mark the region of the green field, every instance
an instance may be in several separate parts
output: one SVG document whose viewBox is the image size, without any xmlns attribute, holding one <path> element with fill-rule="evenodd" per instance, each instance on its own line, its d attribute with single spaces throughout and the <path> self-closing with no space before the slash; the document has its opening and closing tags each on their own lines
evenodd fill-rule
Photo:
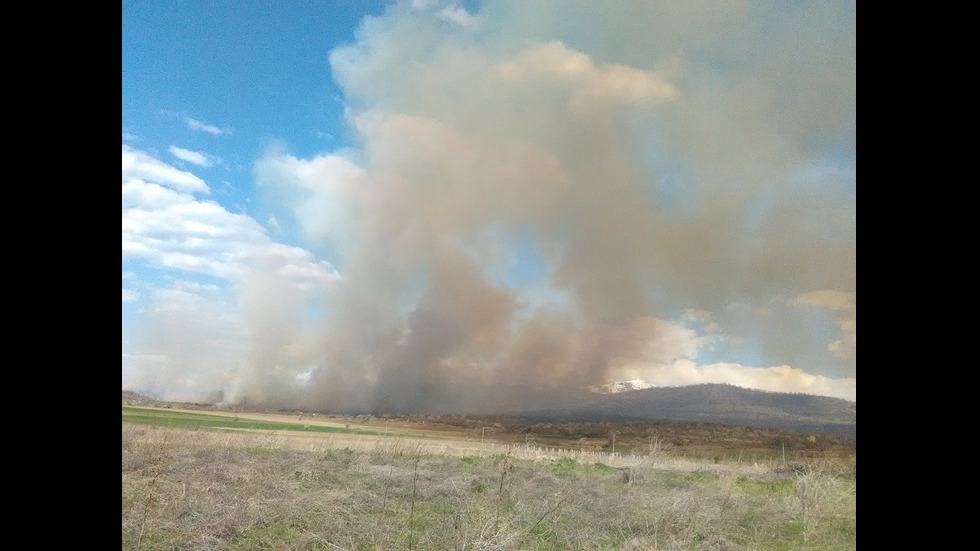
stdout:
<svg viewBox="0 0 980 551">
<path fill-rule="evenodd" d="M 353 434 L 383 436 L 381 432 L 309 424 L 266 421 L 220 415 L 126 406 L 122 406 L 122 422 L 163 427 L 197 430 L 244 430 L 289 431 Z"/>
</svg>

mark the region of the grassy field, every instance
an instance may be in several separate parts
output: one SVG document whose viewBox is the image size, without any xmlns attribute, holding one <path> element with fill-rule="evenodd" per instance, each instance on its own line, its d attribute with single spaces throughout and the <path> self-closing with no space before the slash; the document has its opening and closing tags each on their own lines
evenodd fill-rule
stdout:
<svg viewBox="0 0 980 551">
<path fill-rule="evenodd" d="M 617 454 L 393 431 L 325 423 L 281 422 L 235 416 L 122 407 L 122 549 L 248 550 L 313 549 L 374 550 L 464 550 L 468 549 L 531 550 L 587 549 L 632 550 L 843 550 L 856 548 L 856 478 L 853 455 L 845 461 L 762 461 L 696 460 L 664 447 Z"/>
<path fill-rule="evenodd" d="M 381 432 L 298 422 L 269 421 L 254 419 L 247 417 L 222 415 L 165 409 L 156 409 L 141 407 L 122 406 L 122 422 L 196 430 L 206 429 L 219 430 L 285 431 L 296 431 L 320 433 L 335 433 L 383 436 Z"/>
</svg>

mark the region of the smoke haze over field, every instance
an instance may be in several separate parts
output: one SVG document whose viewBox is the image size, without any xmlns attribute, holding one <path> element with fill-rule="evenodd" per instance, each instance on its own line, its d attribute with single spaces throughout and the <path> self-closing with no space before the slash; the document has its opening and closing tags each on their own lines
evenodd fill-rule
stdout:
<svg viewBox="0 0 980 551">
<path fill-rule="evenodd" d="M 306 409 L 393 412 L 461 412 L 571 405 L 578 389 L 635 377 L 661 386 L 721 382 L 762 389 L 856 398 L 856 17 L 854 4 L 720 3 L 484 2 L 481 6 L 419 0 L 395 4 L 361 20 L 352 37 L 322 52 L 338 94 L 324 100 L 347 122 L 336 141 L 296 154 L 289 135 L 265 139 L 245 168 L 257 194 L 250 210 L 231 206 L 233 198 L 199 199 L 213 191 L 197 169 L 235 171 L 228 154 L 170 144 L 176 167 L 135 142 L 123 145 L 124 388 L 148 389 L 170 398 L 203 399 L 219 392 L 228 400 Z M 215 140 L 242 132 L 193 120 Z M 174 270 L 167 280 L 150 281 L 141 270 Z M 126 85 L 124 5 L 124 92 Z"/>
</svg>

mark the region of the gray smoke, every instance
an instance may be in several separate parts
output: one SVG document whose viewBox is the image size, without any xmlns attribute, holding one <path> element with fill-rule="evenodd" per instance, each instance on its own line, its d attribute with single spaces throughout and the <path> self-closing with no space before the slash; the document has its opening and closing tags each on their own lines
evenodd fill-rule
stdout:
<svg viewBox="0 0 980 551">
<path fill-rule="evenodd" d="M 843 312 L 836 354 L 808 332 L 809 318 L 786 319 L 794 298 L 819 289 L 852 297 L 856 288 L 856 203 L 853 171 L 832 168 L 856 156 L 856 33 L 853 3 L 745 4 L 542 2 L 488 2 L 480 14 L 396 5 L 382 17 L 365 20 L 352 43 L 330 52 L 330 67 L 345 99 L 355 147 L 303 160 L 273 149 L 257 165 L 257 181 L 307 239 L 310 249 L 335 253 L 341 278 L 312 306 L 281 289 L 269 270 L 256 265 L 243 285 L 241 299 L 256 344 L 234 390 L 238 398 L 311 409 L 439 412 L 560 405 L 574 398 L 574 390 L 646 370 L 648 377 L 698 382 L 691 348 L 725 336 L 683 330 L 679 320 L 705 314 L 753 340 L 780 365 L 832 378 L 855 377 L 853 307 Z M 295 385 L 295 375 L 307 369 L 308 381 Z"/>
</svg>

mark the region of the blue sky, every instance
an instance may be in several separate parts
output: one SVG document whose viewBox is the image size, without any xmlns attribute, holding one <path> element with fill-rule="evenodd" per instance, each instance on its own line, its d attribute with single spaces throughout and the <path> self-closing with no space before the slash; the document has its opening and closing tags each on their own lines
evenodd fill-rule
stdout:
<svg viewBox="0 0 980 551">
<path fill-rule="evenodd" d="M 758 2 L 708 8 L 694 4 L 416 0 L 411 2 L 150 3 L 125 1 L 122 6 L 122 378 L 123 387 L 173 399 L 220 399 L 304 408 L 450 411 L 493 407 L 525 392 L 540 404 L 559 403 L 562 390 L 636 378 L 664 386 L 711 382 L 856 399 L 856 9 L 853 3 L 822 5 Z"/>
</svg>

